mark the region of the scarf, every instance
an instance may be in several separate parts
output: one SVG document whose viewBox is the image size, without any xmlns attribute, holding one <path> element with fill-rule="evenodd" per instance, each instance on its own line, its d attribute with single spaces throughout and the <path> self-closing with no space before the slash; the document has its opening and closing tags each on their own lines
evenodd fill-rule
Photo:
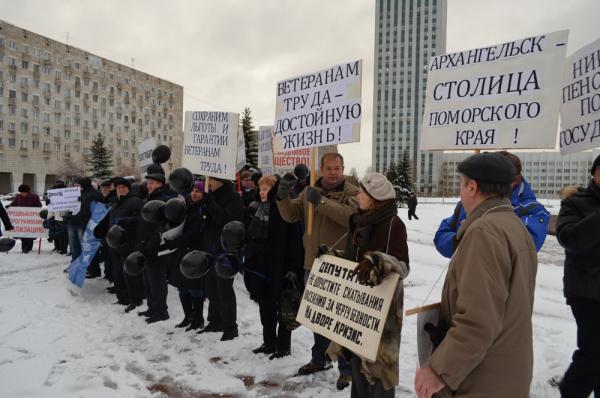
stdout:
<svg viewBox="0 0 600 398">
<path fill-rule="evenodd" d="M 269 224 L 270 202 L 262 202 L 258 204 L 258 208 L 251 222 L 248 232 L 249 236 L 255 241 L 267 241 L 269 236 L 268 230 L 269 228 Z"/>
<path fill-rule="evenodd" d="M 360 211 L 352 215 L 350 219 L 350 230 L 351 234 L 350 238 L 350 242 L 354 248 L 367 246 L 370 238 L 373 227 L 377 224 L 396 215 L 397 213 L 397 207 L 395 199 L 378 203 L 371 209 L 367 211 Z M 348 251 L 348 253 L 353 253 L 353 251 Z"/>
</svg>

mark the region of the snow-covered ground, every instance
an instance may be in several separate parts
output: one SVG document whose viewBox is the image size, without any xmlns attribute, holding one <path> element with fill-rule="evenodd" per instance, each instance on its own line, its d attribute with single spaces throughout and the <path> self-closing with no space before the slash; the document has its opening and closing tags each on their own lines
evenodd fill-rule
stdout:
<svg viewBox="0 0 600 398">
<path fill-rule="evenodd" d="M 240 338 L 230 342 L 220 342 L 218 333 L 199 335 L 173 328 L 183 316 L 176 291 L 170 287 L 168 301 L 171 320 L 148 326 L 136 313 L 124 314 L 122 306 L 112 305 L 116 298 L 105 291 L 107 284 L 103 279 L 88 280 L 82 290 L 71 284 L 62 272 L 68 263 L 67 257 L 51 253 L 52 246 L 44 241 L 41 254 L 21 254 L 18 246 L 8 254 L 0 254 L 0 397 L 219 397 L 348 397 L 349 391 L 338 392 L 335 387 L 337 369 L 302 377 L 294 376 L 299 366 L 309 360 L 313 334 L 301 327 L 292 334 L 292 357 L 271 361 L 266 357 L 252 354 L 251 350 L 261 344 L 261 329 L 257 306 L 250 301 L 239 276 L 236 284 Z M 534 316 L 534 340 L 535 364 L 531 397 L 559 397 L 558 391 L 548 384 L 548 379 L 563 374 L 575 345 L 575 323 L 562 295 L 562 269 L 563 253 L 555 238 L 549 236 L 539 258 Z M 453 212 L 453 200 L 446 199 L 444 203 L 425 203 L 418 206 L 419 220 L 408 221 L 405 208 L 398 211 L 408 228 L 411 272 L 406 282 L 405 309 L 421 305 L 427 293 L 443 271 L 448 262 L 433 247 L 432 238 L 440 220 Z M 402 332 L 400 383 L 395 396 L 406 397 L 414 396 L 413 383 L 416 361 L 416 317 L 407 317 Z M 441 278 L 428 302 L 438 301 L 443 282 Z M 558 202 L 544 202 L 553 214 L 558 212 Z"/>
</svg>

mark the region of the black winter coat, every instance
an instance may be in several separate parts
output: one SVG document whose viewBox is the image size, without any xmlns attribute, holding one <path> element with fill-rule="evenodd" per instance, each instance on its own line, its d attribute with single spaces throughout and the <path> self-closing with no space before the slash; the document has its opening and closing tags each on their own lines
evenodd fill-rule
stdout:
<svg viewBox="0 0 600 398">
<path fill-rule="evenodd" d="M 12 230 L 12 225 L 7 213 L 4 207 L 0 201 L 0 218 L 5 228 L 11 228 Z M 0 228 L 0 236 L 2 236 L 2 231 Z"/>
<path fill-rule="evenodd" d="M 296 274 L 297 288 L 302 290 L 304 279 L 304 254 L 302 242 L 302 229 L 300 223 L 286 223 L 280 215 L 276 200 L 277 185 L 268 192 L 269 203 L 268 240 L 260 240 L 250 234 L 246 238 L 245 267 L 244 281 L 252 299 L 257 301 L 264 299 L 272 300 L 277 303 L 280 301 L 281 292 L 284 287 L 284 277 L 290 270 Z"/>
<path fill-rule="evenodd" d="M 239 194 L 235 191 L 231 182 L 226 181 L 220 189 L 208 193 L 206 200 L 206 209 L 207 222 L 202 237 L 202 242 L 201 246 L 202 250 L 214 255 L 222 254 L 224 250 L 221 245 L 220 236 L 223 228 L 229 221 L 242 221 L 243 213 L 243 209 L 242 200 Z"/>
<path fill-rule="evenodd" d="M 177 256 L 177 260 L 172 262 L 169 266 L 168 271 L 168 279 L 170 284 L 178 288 L 185 289 L 204 289 L 204 278 L 193 280 L 184 277 L 180 270 L 180 262 L 184 255 L 194 250 L 201 250 L 202 246 L 202 234 L 207 222 L 207 216 L 205 210 L 205 206 L 204 202 L 196 203 L 188 201 L 188 205 L 186 210 L 182 236 L 173 243 L 178 247 Z"/>
<path fill-rule="evenodd" d="M 582 298 L 600 302 L 600 188 L 591 180 L 587 188 L 582 188 L 572 196 L 563 200 L 557 222 L 557 237 L 560 244 L 565 249 L 564 280 L 564 294 L 567 299 L 574 298 Z"/>
<path fill-rule="evenodd" d="M 130 192 L 126 196 L 120 197 L 115 201 L 112 204 L 111 210 L 109 214 L 109 222 L 110 226 L 115 225 L 119 225 L 125 229 L 127 236 L 127 246 L 119 250 L 110 249 L 112 251 L 123 254 L 130 254 L 134 249 L 137 224 L 139 219 L 142 206 L 142 202 L 140 198 Z"/>
<path fill-rule="evenodd" d="M 66 215 L 62 217 L 65 219 L 69 225 L 76 225 L 81 227 L 85 229 L 88 223 L 91 216 L 91 203 L 95 201 L 99 201 L 101 197 L 100 193 L 92 187 L 88 187 L 83 190 L 80 197 L 81 206 L 80 211 L 76 214 Z"/>
<path fill-rule="evenodd" d="M 140 216 L 138 219 L 135 240 L 135 250 L 137 250 L 144 254 L 148 260 L 152 261 L 157 257 L 161 240 L 160 235 L 163 225 L 147 222 Z M 146 203 L 152 200 L 160 200 L 165 202 L 172 198 L 177 197 L 177 193 L 167 186 L 163 186 L 148 194 L 144 203 Z"/>
</svg>

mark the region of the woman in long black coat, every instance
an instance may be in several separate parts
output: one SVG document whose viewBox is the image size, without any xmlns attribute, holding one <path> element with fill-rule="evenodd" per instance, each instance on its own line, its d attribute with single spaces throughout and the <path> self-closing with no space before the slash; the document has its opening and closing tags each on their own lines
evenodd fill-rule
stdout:
<svg viewBox="0 0 600 398">
<path fill-rule="evenodd" d="M 303 278 L 303 254 L 301 228 L 299 223 L 286 223 L 281 217 L 275 199 L 277 190 L 278 180 L 276 176 L 263 176 L 259 181 L 260 197 L 262 201 L 251 206 L 256 209 L 247 228 L 247 249 L 245 255 L 245 272 L 244 279 L 251 298 L 258 302 L 263 333 L 263 344 L 252 352 L 257 353 L 271 354 L 270 359 L 279 358 L 290 354 L 291 331 L 287 328 L 282 319 L 281 312 L 281 292 L 289 281 L 295 281 L 296 287 L 301 290 L 300 282 Z"/>
<path fill-rule="evenodd" d="M 180 328 L 187 327 L 186 331 L 204 328 L 204 321 L 203 312 L 205 297 L 205 278 L 195 279 L 194 280 L 186 278 L 181 272 L 179 267 L 180 261 L 173 261 L 170 265 L 168 271 L 168 282 L 179 289 L 179 296 L 184 313 L 184 319 L 175 327 Z M 204 201 L 205 191 L 204 181 L 197 181 L 194 186 L 187 200 L 186 210 L 182 236 L 171 243 L 167 243 L 167 247 L 177 247 L 179 260 L 187 253 L 194 250 L 201 250 L 202 242 L 200 237 L 206 223 L 205 205 Z"/>
</svg>

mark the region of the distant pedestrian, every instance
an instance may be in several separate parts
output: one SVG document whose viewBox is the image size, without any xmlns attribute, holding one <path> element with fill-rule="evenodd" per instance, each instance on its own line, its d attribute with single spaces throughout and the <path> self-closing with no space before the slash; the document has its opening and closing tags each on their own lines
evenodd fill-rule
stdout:
<svg viewBox="0 0 600 398">
<path fill-rule="evenodd" d="M 409 196 L 407 201 L 408 209 L 408 218 L 409 220 L 413 219 L 410 217 L 414 217 L 417 221 L 419 218 L 416 214 L 416 209 L 418 202 L 417 198 L 414 192 L 411 192 Z"/>
</svg>

